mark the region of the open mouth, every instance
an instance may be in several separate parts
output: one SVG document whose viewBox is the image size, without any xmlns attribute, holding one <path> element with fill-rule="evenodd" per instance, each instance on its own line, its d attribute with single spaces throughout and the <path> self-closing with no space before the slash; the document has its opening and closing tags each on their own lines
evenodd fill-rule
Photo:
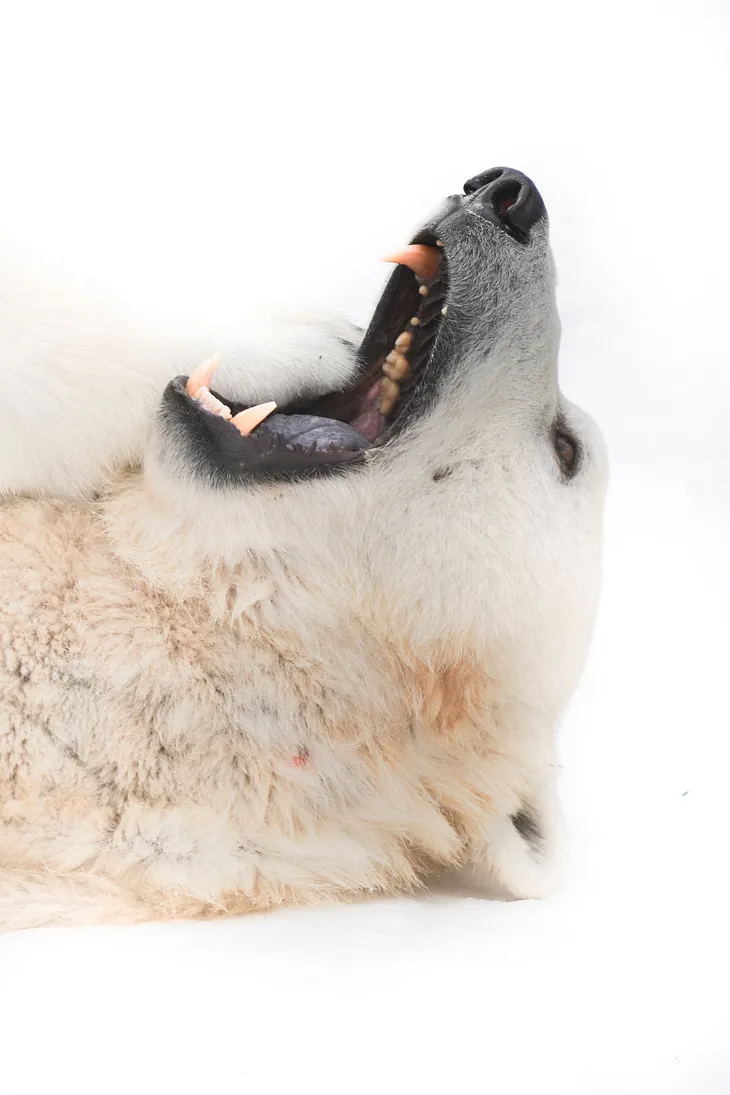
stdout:
<svg viewBox="0 0 730 1095">
<path fill-rule="evenodd" d="M 359 350 L 359 373 L 346 388 L 276 407 L 272 402 L 255 407 L 225 403 L 210 387 L 214 365 L 208 363 L 189 378 L 177 377 L 166 389 L 162 409 L 178 439 L 185 438 L 188 453 L 208 482 L 234 483 L 242 479 L 257 480 L 306 476 L 358 463 L 373 449 L 385 444 L 418 414 L 450 356 L 440 349 L 440 333 L 449 305 L 449 256 L 430 228 L 424 228 L 409 246 L 389 259 L 399 264 L 385 288 Z M 443 233 L 448 220 L 454 233 L 452 216 L 479 217 L 520 246 L 528 242 L 532 228 L 546 213 L 541 196 L 529 178 L 511 168 L 493 168 L 466 181 L 463 195 L 451 195 L 433 230 Z"/>
<path fill-rule="evenodd" d="M 288 411 L 320 416 L 346 425 L 358 434 L 366 449 L 390 437 L 404 420 L 432 354 L 443 317 L 447 313 L 448 263 L 441 241 L 411 245 L 389 259 L 399 264 L 381 298 L 360 349 L 361 371 L 350 389 L 333 392 L 309 402 L 288 407 Z"/>
<path fill-rule="evenodd" d="M 434 351 L 443 318 L 448 308 L 448 260 L 441 242 L 423 231 L 418 241 L 389 259 L 398 264 L 381 297 L 359 351 L 360 371 L 347 388 L 309 399 L 294 401 L 278 408 L 274 402 L 251 407 L 225 400 L 210 387 L 217 361 L 213 358 L 188 378 L 178 377 L 168 386 L 164 405 L 195 432 L 194 450 L 209 468 L 223 474 L 224 478 L 308 475 L 361 461 L 367 451 L 388 441 L 406 422 Z"/>
</svg>

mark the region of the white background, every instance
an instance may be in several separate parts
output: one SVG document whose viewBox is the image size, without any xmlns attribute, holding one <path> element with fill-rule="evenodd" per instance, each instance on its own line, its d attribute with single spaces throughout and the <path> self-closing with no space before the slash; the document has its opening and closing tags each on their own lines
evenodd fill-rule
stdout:
<svg viewBox="0 0 730 1095">
<path fill-rule="evenodd" d="M 414 224 L 469 176 L 496 163 L 518 167 L 536 179 L 550 210 L 564 330 L 561 379 L 566 394 L 597 416 L 609 440 L 614 476 L 607 511 L 605 594 L 591 660 L 562 732 L 563 796 L 572 836 L 572 874 L 562 892 L 547 903 L 495 904 L 446 894 L 213 923 L 34 932 L 0 937 L 0 1095 L 201 1092 L 489 1092 L 498 1095 L 727 1095 L 730 1089 L 727 831 L 730 484 L 728 327 L 730 175 L 728 140 L 730 11 L 724 2 L 498 2 L 275 4 L 41 4 L 17 0 L 0 14 L 0 230 L 26 250 L 128 305 L 186 323 L 233 317 L 263 299 L 326 304 L 364 323 L 385 275 L 378 256 L 406 240 Z"/>
</svg>

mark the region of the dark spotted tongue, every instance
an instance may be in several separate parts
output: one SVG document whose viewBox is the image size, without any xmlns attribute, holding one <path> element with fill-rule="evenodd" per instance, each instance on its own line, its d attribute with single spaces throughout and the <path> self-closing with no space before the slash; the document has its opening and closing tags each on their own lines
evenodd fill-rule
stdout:
<svg viewBox="0 0 730 1095">
<path fill-rule="evenodd" d="M 288 447 L 300 448 L 312 452 L 326 453 L 342 450 L 349 452 L 359 452 L 369 447 L 369 440 L 356 429 L 345 423 L 332 419 L 306 414 L 272 414 L 256 429 L 256 436 L 264 445 L 268 440 Z"/>
<path fill-rule="evenodd" d="M 207 485 L 230 486 L 242 481 L 266 480 L 275 477 L 306 476 L 333 466 L 351 464 L 363 459 L 370 443 L 363 434 L 344 422 L 318 415 L 272 413 L 246 435 L 242 435 L 233 423 L 218 413 L 214 413 L 185 390 L 188 378 L 180 376 L 169 383 L 163 395 L 160 422 L 169 445 L 175 452 L 174 465 L 182 476 L 199 475 Z M 239 414 L 247 409 L 234 403 L 230 407 Z M 224 402 L 218 393 L 212 391 L 211 396 L 218 404 Z"/>
</svg>

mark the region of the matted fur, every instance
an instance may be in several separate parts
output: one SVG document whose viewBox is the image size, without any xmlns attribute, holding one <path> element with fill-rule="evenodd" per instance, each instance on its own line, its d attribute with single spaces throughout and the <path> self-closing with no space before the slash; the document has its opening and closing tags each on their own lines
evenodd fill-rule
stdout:
<svg viewBox="0 0 730 1095">
<path fill-rule="evenodd" d="M 546 224 L 526 249 L 486 225 L 468 226 L 450 241 L 455 295 L 472 327 L 430 411 L 350 473 L 303 482 L 208 490 L 184 473 L 169 474 L 178 456 L 154 408 L 167 379 L 190 370 L 216 343 L 131 340 L 65 303 L 54 311 L 29 279 L 23 301 L 13 270 L 2 287 L 0 442 L 0 727 L 0 927 L 205 915 L 408 890 L 445 866 L 516 897 L 543 896 L 556 884 L 562 847 L 556 792 L 555 729 L 582 667 L 595 610 L 606 459 L 594 424 L 560 397 L 554 380 L 558 332 Z M 250 339 L 228 340 L 219 390 L 249 402 L 332 388 L 353 374 L 356 331 L 339 319 L 295 318 L 268 324 Z M 570 483 L 561 476 L 550 443 L 550 424 L 559 412 L 581 442 L 581 466 Z M 486 270 L 484 301 L 458 272 L 477 250 Z M 487 358 L 479 315 L 490 316 Z"/>
</svg>

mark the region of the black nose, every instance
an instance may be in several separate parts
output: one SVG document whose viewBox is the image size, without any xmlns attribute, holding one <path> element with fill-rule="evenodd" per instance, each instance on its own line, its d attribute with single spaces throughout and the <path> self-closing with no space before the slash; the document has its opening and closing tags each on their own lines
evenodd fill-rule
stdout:
<svg viewBox="0 0 730 1095">
<path fill-rule="evenodd" d="M 511 168 L 497 167 L 470 178 L 463 186 L 466 196 L 474 195 L 476 210 L 523 242 L 527 240 L 529 231 L 538 220 L 545 215 L 545 208 L 541 195 L 532 181 L 524 174 Z"/>
</svg>

